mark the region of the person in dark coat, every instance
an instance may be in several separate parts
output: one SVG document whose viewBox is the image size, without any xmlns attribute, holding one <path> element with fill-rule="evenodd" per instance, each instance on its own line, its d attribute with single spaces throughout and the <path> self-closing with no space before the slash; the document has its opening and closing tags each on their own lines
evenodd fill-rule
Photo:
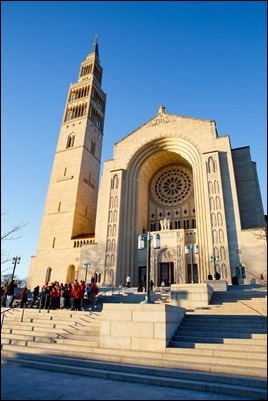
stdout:
<svg viewBox="0 0 268 401">
<path fill-rule="evenodd" d="M 22 291 L 21 290 L 20 298 L 21 302 L 20 303 L 20 308 L 23 308 L 28 301 L 27 287 L 24 287 Z"/>
<path fill-rule="evenodd" d="M 143 284 L 144 286 L 143 281 L 139 281 L 141 282 L 139 283 L 137 291 L 139 292 L 143 292 Z"/>
<path fill-rule="evenodd" d="M 13 279 L 8 285 L 6 289 L 6 307 L 10 307 L 11 308 L 13 303 L 14 297 L 14 291 L 17 286 L 17 285 Z"/>
<path fill-rule="evenodd" d="M 38 298 L 39 293 L 39 289 L 40 289 L 39 285 L 38 285 L 34 288 L 33 292 L 32 296 L 33 294 L 32 302 L 30 307 L 32 308 L 36 303 Z"/>
</svg>

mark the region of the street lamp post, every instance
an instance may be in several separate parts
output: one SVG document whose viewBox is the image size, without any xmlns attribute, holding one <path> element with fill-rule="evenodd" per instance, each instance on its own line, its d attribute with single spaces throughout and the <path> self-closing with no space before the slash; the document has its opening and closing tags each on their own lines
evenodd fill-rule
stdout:
<svg viewBox="0 0 268 401">
<path fill-rule="evenodd" d="M 216 278 L 216 272 L 217 274 L 216 267 L 216 262 L 220 261 L 219 260 L 219 256 L 211 256 L 210 258 L 210 262 L 213 263 L 214 271 L 214 278 Z"/>
<path fill-rule="evenodd" d="M 21 258 L 17 256 L 15 257 L 13 257 L 12 264 L 14 264 L 13 273 L 12 271 L 11 282 L 14 278 L 15 273 L 16 265 L 20 263 L 20 260 Z"/>
<path fill-rule="evenodd" d="M 84 264 L 85 272 L 85 284 L 87 280 L 87 273 L 89 266 L 90 268 L 90 263 L 89 262 Z"/>
<path fill-rule="evenodd" d="M 151 246 L 151 242 L 153 239 L 154 248 L 159 250 L 160 246 L 160 235 L 158 234 L 152 235 L 149 231 L 147 234 L 143 234 L 139 235 L 138 240 L 138 249 L 145 249 L 146 246 L 146 251 L 147 257 L 146 255 L 147 260 L 146 269 L 146 295 L 145 300 L 140 303 L 154 303 L 150 298 L 150 266 Z"/>
<path fill-rule="evenodd" d="M 185 254 L 189 254 L 190 253 L 191 271 L 191 283 L 194 283 L 193 270 L 193 265 L 194 255 L 192 254 L 198 254 L 199 251 L 198 246 L 198 245 L 190 243 L 185 246 Z"/>
</svg>

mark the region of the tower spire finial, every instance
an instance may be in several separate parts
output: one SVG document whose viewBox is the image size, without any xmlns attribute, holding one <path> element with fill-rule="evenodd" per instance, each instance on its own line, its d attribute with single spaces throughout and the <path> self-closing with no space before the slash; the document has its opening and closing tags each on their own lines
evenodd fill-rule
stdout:
<svg viewBox="0 0 268 401">
<path fill-rule="evenodd" d="M 97 56 L 98 58 L 99 56 L 98 41 L 98 29 L 94 39 L 92 46 L 92 52 L 94 52 Z"/>
<path fill-rule="evenodd" d="M 165 111 L 165 106 L 161 104 L 158 108 L 158 113 L 164 113 Z"/>
</svg>

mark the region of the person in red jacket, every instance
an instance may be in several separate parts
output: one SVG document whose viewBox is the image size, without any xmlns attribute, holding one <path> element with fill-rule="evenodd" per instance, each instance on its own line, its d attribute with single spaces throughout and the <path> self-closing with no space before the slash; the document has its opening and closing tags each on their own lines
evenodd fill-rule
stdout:
<svg viewBox="0 0 268 401">
<path fill-rule="evenodd" d="M 69 294 L 70 300 L 70 310 L 74 310 L 75 306 L 75 286 L 73 283 L 70 288 Z"/>
<path fill-rule="evenodd" d="M 94 277 L 91 278 L 91 282 L 90 287 L 91 287 L 90 298 L 90 306 L 91 310 L 94 310 L 95 306 L 95 301 L 96 295 L 97 295 L 99 290 Z"/>
<path fill-rule="evenodd" d="M 84 280 L 81 280 L 80 283 L 81 299 L 80 306 L 81 310 L 84 310 L 84 295 L 86 291 L 86 284 Z"/>
<path fill-rule="evenodd" d="M 80 311 L 81 309 L 81 297 L 82 293 L 81 292 L 81 288 L 79 284 L 77 283 L 75 283 L 74 286 L 74 298 L 75 296 L 74 305 L 74 310 L 76 310 Z"/>
</svg>

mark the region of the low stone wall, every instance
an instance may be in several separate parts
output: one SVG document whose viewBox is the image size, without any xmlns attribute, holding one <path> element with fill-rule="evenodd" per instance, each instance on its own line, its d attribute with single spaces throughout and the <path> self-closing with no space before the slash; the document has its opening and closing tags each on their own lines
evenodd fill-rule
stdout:
<svg viewBox="0 0 268 401">
<path fill-rule="evenodd" d="M 206 283 L 212 287 L 214 292 L 221 291 L 227 291 L 228 289 L 228 285 L 227 281 L 222 279 L 223 280 L 208 280 L 204 282 Z"/>
<path fill-rule="evenodd" d="M 177 306 L 164 304 L 104 304 L 103 307 L 100 331 L 100 347 L 112 349 L 119 349 L 147 351 L 163 351 L 168 345 L 185 314 L 185 309 Z"/>
<path fill-rule="evenodd" d="M 188 309 L 194 309 L 198 307 L 204 307 L 208 306 L 211 298 L 213 294 L 213 290 L 212 286 L 211 286 L 206 283 L 200 284 L 171 284 L 171 291 L 170 296 L 172 304 Z"/>
</svg>

